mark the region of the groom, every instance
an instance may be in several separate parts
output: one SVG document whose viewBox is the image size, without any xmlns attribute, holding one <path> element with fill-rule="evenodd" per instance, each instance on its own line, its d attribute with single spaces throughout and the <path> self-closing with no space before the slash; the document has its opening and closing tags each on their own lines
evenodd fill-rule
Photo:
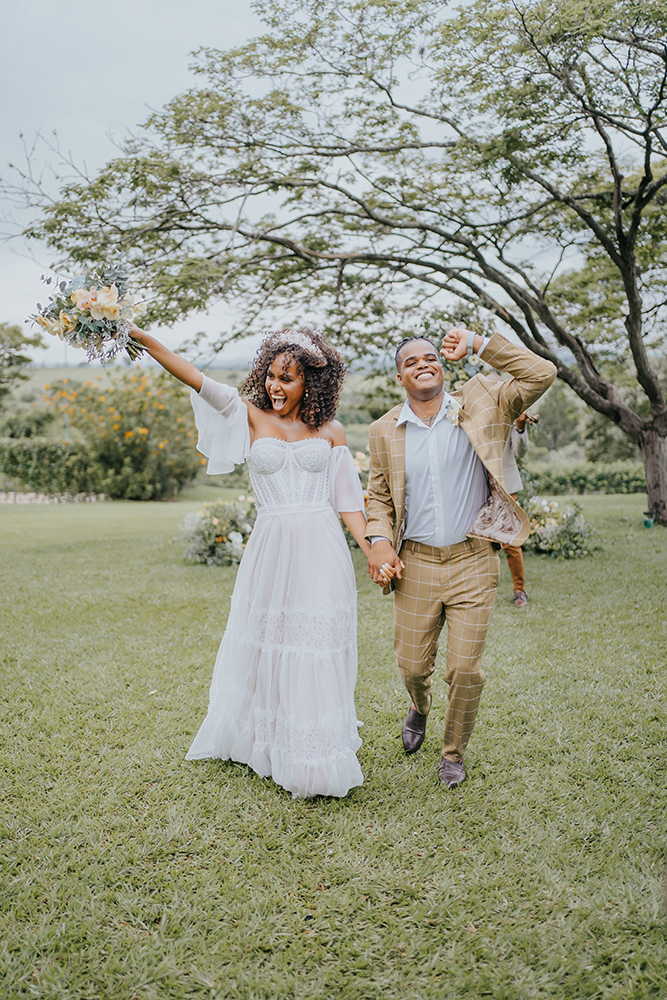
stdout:
<svg viewBox="0 0 667 1000">
<path fill-rule="evenodd" d="M 399 669 L 412 703 L 401 732 L 407 753 L 420 749 L 431 704 L 431 686 L 441 628 L 447 622 L 447 679 L 449 694 L 439 778 L 450 789 L 465 781 L 464 754 L 474 726 L 485 677 L 480 664 L 495 599 L 499 573 L 498 549 L 501 544 L 522 545 L 529 533 L 529 520 L 505 488 L 501 455 L 513 421 L 543 394 L 556 377 L 555 366 L 523 347 L 516 346 L 498 334 L 483 339 L 469 330 L 447 330 L 440 353 L 451 362 L 476 354 L 493 367 L 512 376 L 510 380 L 494 381 L 478 374 L 452 395 L 444 391 L 444 373 L 434 343 L 418 336 L 402 341 L 396 352 L 397 376 L 408 398 L 371 425 L 369 433 L 370 459 L 367 536 L 373 544 L 367 567 L 374 582 L 382 583 L 383 567 L 393 567 L 395 648 Z"/>
</svg>

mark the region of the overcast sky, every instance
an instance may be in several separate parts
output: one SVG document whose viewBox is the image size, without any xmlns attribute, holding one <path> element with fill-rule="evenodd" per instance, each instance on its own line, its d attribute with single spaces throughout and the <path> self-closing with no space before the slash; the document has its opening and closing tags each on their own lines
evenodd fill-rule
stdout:
<svg viewBox="0 0 667 1000">
<path fill-rule="evenodd" d="M 151 109 L 158 108 L 194 83 L 189 69 L 190 53 L 202 45 L 225 48 L 237 45 L 263 31 L 247 0 L 117 0 L 111 5 L 88 0 L 16 0 L 3 4 L 0 19 L 3 55 L 0 65 L 0 175 L 7 177 L 8 163 L 24 161 L 20 133 L 30 145 L 38 131 L 49 137 L 56 131 L 61 148 L 92 171 L 118 153 L 109 136 L 119 139 L 146 119 Z M 44 248 L 16 240 L 0 243 L 0 321 L 20 324 L 46 298 L 40 277 L 47 269 L 53 255 Z M 173 347 L 200 329 L 215 334 L 226 328 L 224 310 L 221 306 L 207 315 L 192 316 L 163 337 Z M 35 354 L 37 362 L 63 363 L 63 344 L 48 337 L 49 349 Z M 4 233 L 14 224 L 28 221 L 4 201 L 0 210 Z M 224 356 L 231 361 L 249 351 L 239 346 L 229 348 Z M 83 354 L 68 348 L 69 364 L 83 360 Z"/>
</svg>

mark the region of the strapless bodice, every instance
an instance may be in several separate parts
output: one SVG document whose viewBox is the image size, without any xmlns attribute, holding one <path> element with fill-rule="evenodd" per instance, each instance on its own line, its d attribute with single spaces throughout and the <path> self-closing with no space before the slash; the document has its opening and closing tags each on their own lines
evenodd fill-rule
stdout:
<svg viewBox="0 0 667 1000">
<path fill-rule="evenodd" d="M 322 510 L 330 506 L 329 463 L 332 449 L 328 441 L 322 438 L 312 438 L 291 442 L 276 438 L 265 437 L 255 440 L 250 450 L 248 465 L 258 513 L 296 513 Z"/>
</svg>

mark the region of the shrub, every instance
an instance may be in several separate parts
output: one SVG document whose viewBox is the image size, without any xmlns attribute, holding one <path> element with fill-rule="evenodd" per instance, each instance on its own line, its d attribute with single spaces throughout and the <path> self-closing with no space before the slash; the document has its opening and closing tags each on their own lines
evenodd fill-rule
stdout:
<svg viewBox="0 0 667 1000">
<path fill-rule="evenodd" d="M 8 477 L 18 480 L 33 491 L 49 495 L 62 495 L 93 494 L 102 493 L 100 471 L 94 457 L 84 444 L 53 441 L 31 437 L 27 439 L 0 439 L 0 467 Z"/>
<path fill-rule="evenodd" d="M 185 557 L 188 561 L 210 565 L 231 565 L 239 563 L 256 519 L 256 511 L 252 497 L 239 496 L 237 501 L 219 501 L 203 504 L 205 509 L 187 514 L 180 528 L 182 539 L 186 542 Z"/>
<path fill-rule="evenodd" d="M 113 376 L 111 384 L 103 387 L 97 382 L 87 382 L 84 386 L 63 382 L 46 388 L 45 403 L 67 416 L 82 438 L 96 481 L 96 492 L 102 492 L 109 498 L 141 500 L 159 500 L 175 494 L 194 478 L 204 460 L 196 453 L 194 424 L 187 391 L 164 372 L 156 375 L 136 368 Z M 83 487 L 68 492 L 84 492 Z M 41 487 L 46 493 L 50 489 L 45 485 Z M 59 491 L 52 485 L 50 492 Z"/>
<path fill-rule="evenodd" d="M 630 494 L 646 492 L 645 470 L 640 463 L 628 461 L 607 464 L 589 463 L 559 469 L 555 468 L 529 467 L 521 471 L 524 482 L 524 491 L 557 495 L 572 493 L 584 494 L 594 492 Z"/>
<path fill-rule="evenodd" d="M 20 380 L 28 379 L 28 368 L 33 362 L 27 354 L 23 353 L 26 347 L 45 347 L 39 334 L 28 336 L 20 326 L 7 324 L 3 322 L 0 326 L 0 409 L 4 406 L 5 399 Z"/>
<path fill-rule="evenodd" d="M 548 502 L 534 495 L 523 505 L 531 524 L 531 533 L 525 545 L 526 550 L 547 554 L 553 557 L 578 558 L 588 555 L 591 550 L 590 540 L 595 530 L 584 518 L 580 505 L 575 503 L 561 509 L 556 501 Z"/>
<path fill-rule="evenodd" d="M 354 464 L 361 481 L 362 489 L 366 491 L 368 484 L 370 465 L 370 461 L 369 457 L 365 452 L 357 451 L 353 457 Z"/>
</svg>

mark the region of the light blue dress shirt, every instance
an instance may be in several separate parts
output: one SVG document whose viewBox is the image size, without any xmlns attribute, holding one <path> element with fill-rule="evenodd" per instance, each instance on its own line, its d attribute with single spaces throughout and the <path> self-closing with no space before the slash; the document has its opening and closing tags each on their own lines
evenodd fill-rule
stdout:
<svg viewBox="0 0 667 1000">
<path fill-rule="evenodd" d="M 436 547 L 455 544 L 464 540 L 480 509 L 489 497 L 488 477 L 483 464 L 476 454 L 466 434 L 460 426 L 454 426 L 447 417 L 447 412 L 454 401 L 445 391 L 442 406 L 431 427 L 424 423 L 412 410 L 406 400 L 396 425 L 406 424 L 405 457 L 405 512 L 406 526 L 404 538 Z"/>
</svg>

